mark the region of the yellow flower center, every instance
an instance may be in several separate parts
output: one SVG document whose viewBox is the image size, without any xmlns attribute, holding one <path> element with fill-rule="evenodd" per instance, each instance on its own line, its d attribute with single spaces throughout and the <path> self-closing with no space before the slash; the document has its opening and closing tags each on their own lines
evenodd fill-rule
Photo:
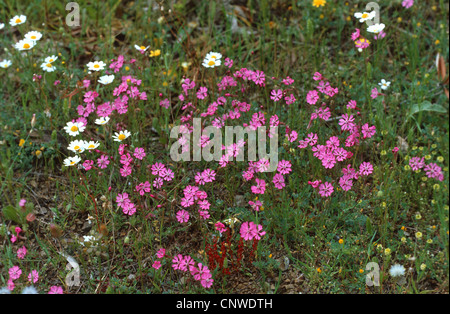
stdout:
<svg viewBox="0 0 450 314">
<path fill-rule="evenodd" d="M 75 163 L 75 161 L 73 161 L 69 163 L 71 164 L 69 165 L 74 165 Z"/>
<path fill-rule="evenodd" d="M 75 145 L 74 150 L 79 150 L 80 148 L 80 146 L 76 146 Z"/>
<path fill-rule="evenodd" d="M 95 145 L 91 144 L 92 145 L 89 145 L 88 149 L 92 149 L 95 148 Z"/>
<path fill-rule="evenodd" d="M 362 16 L 363 19 L 364 17 L 364 19 L 368 17 L 369 15 L 366 13 L 365 12 Z"/>
<path fill-rule="evenodd" d="M 142 50 L 145 50 L 147 48 L 144 46 L 140 46 L 141 51 Z"/>
<path fill-rule="evenodd" d="M 21 19 L 16 19 L 15 23 L 21 23 Z"/>
<path fill-rule="evenodd" d="M 27 43 L 26 42 L 23 46 L 24 49 L 29 49 L 30 47 L 31 46 Z"/>
<path fill-rule="evenodd" d="M 36 39 L 37 37 L 33 35 L 32 34 L 31 39 Z"/>
<path fill-rule="evenodd" d="M 51 65 L 53 64 L 49 63 L 45 65 L 50 68 L 53 66 Z"/>
<path fill-rule="evenodd" d="M 121 141 L 125 139 L 126 138 L 124 134 L 120 134 L 118 137 L 119 140 Z"/>
<path fill-rule="evenodd" d="M 55 60 L 51 59 L 50 58 L 49 62 L 53 62 Z"/>
<path fill-rule="evenodd" d="M 94 68 L 99 68 L 101 66 L 97 64 L 96 65 L 95 63 Z"/>
<path fill-rule="evenodd" d="M 78 131 L 78 127 L 74 125 L 75 126 L 72 126 L 70 130 L 73 132 L 77 132 Z"/>
<path fill-rule="evenodd" d="M 211 59 L 208 63 L 209 66 L 211 66 L 215 65 L 215 62 L 212 60 Z"/>
<path fill-rule="evenodd" d="M 210 57 L 213 59 L 214 59 L 218 58 L 215 56 Z"/>
</svg>

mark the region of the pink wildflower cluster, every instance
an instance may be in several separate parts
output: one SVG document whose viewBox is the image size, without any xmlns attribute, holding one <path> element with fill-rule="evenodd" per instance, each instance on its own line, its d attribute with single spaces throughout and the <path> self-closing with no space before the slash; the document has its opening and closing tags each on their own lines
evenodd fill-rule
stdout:
<svg viewBox="0 0 450 314">
<path fill-rule="evenodd" d="M 197 265 L 190 255 L 185 256 L 178 254 L 173 258 L 172 263 L 172 269 L 177 270 L 184 272 L 189 272 L 197 282 L 198 280 L 204 288 L 211 288 L 214 281 L 211 273 L 207 266 L 205 266 L 201 263 L 197 263 Z"/>
</svg>

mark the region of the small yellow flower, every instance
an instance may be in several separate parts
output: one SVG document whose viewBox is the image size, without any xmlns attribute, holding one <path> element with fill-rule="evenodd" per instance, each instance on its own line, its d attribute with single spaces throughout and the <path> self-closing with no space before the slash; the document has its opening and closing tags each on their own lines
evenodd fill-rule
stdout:
<svg viewBox="0 0 450 314">
<path fill-rule="evenodd" d="M 425 158 L 426 160 L 430 160 L 432 158 L 431 155 L 426 155 Z"/>
<path fill-rule="evenodd" d="M 420 268 L 423 272 L 427 267 L 427 265 L 423 263 L 424 264 L 421 264 Z"/>
<path fill-rule="evenodd" d="M 383 156 L 385 156 L 387 154 L 386 150 L 382 150 L 380 154 Z"/>
<path fill-rule="evenodd" d="M 438 158 L 437 156 L 437 161 L 442 163 L 444 161 L 444 157 L 440 156 Z"/>
<path fill-rule="evenodd" d="M 313 4 L 312 4 L 313 6 L 318 8 L 322 6 L 322 7 L 325 6 L 326 2 L 326 0 L 313 0 Z"/>
<path fill-rule="evenodd" d="M 428 239 L 427 242 L 428 244 L 432 244 L 433 242 L 433 240 L 432 239 Z"/>
<path fill-rule="evenodd" d="M 440 40 L 438 39 L 435 41 L 435 45 L 439 45 L 440 44 Z"/>
<path fill-rule="evenodd" d="M 405 165 L 404 168 L 407 172 L 408 171 L 412 168 L 408 165 Z"/>
<path fill-rule="evenodd" d="M 341 238 L 339 241 L 339 244 L 343 244 L 344 242 L 343 238 L 342 240 Z"/>
<path fill-rule="evenodd" d="M 428 178 L 424 176 L 425 177 L 420 178 L 423 179 L 421 180 L 425 182 L 429 179 Z"/>
<path fill-rule="evenodd" d="M 39 150 L 38 149 L 35 153 L 36 157 L 41 158 L 42 156 L 42 152 Z"/>
<path fill-rule="evenodd" d="M 436 149 L 437 148 L 437 144 L 432 144 L 431 147 L 432 149 Z M 428 77 L 430 75 L 428 73 L 424 76 Z"/>
<path fill-rule="evenodd" d="M 387 256 L 391 255 L 391 249 L 387 248 L 385 250 L 385 255 Z"/>
<path fill-rule="evenodd" d="M 363 274 L 361 273 L 364 273 L 364 271 L 365 270 L 361 269 L 360 268 L 359 273 Z"/>
<path fill-rule="evenodd" d="M 156 57 L 160 55 L 161 54 L 161 50 L 158 49 L 154 51 L 152 50 L 151 49 L 149 56 L 152 57 Z"/>
<path fill-rule="evenodd" d="M 417 239 L 421 239 L 423 236 L 422 232 L 416 232 L 415 236 L 416 236 Z"/>
<path fill-rule="evenodd" d="M 129 71 L 130 69 L 127 65 L 125 68 L 126 71 Z"/>
<path fill-rule="evenodd" d="M 404 237 L 402 237 L 401 240 L 402 243 L 406 243 L 407 239 Z"/>
<path fill-rule="evenodd" d="M 19 147 L 21 147 L 25 144 L 25 140 L 24 139 L 20 139 L 19 143 Z"/>
<path fill-rule="evenodd" d="M 437 191 L 438 190 L 440 189 L 440 185 L 439 184 L 435 184 L 434 186 L 433 184 L 433 189 Z"/>
<path fill-rule="evenodd" d="M 402 17 L 398 17 L 397 20 L 398 23 L 402 22 Z"/>
<path fill-rule="evenodd" d="M 320 267 L 315 270 L 319 273 L 323 272 L 322 271 Z"/>
<path fill-rule="evenodd" d="M 421 214 L 419 213 L 418 212 L 415 216 L 416 219 L 419 220 L 422 218 Z"/>
</svg>

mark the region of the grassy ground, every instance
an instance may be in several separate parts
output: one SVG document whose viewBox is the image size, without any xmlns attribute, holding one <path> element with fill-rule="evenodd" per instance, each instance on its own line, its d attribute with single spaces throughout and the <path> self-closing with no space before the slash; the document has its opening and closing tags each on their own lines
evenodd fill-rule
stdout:
<svg viewBox="0 0 450 314">
<path fill-rule="evenodd" d="M 24 273 L 15 282 L 15 293 L 30 284 L 26 277 L 34 269 L 40 274 L 35 287 L 45 293 L 54 285 L 69 293 L 448 293 L 448 165 L 449 157 L 448 90 L 448 1 L 418 1 L 406 10 L 398 0 L 381 5 L 381 22 L 386 24 L 386 37 L 377 41 L 353 15 L 364 10 L 365 1 L 328 1 L 323 7 L 313 7 L 313 1 L 175 1 L 162 7 L 153 1 L 79 1 L 81 27 L 69 27 L 65 22 L 67 12 L 62 1 L 5 1 L 0 1 L 1 45 L 0 60 L 12 60 L 12 66 L 0 70 L 2 89 L 0 96 L 0 175 L 0 287 L 7 285 L 10 268 L 17 265 Z M 232 88 L 230 98 L 251 103 L 253 108 L 238 121 L 227 121 L 232 125 L 246 124 L 257 110 L 263 112 L 268 120 L 275 113 L 283 124 L 299 133 L 299 141 L 314 131 L 323 145 L 332 135 L 346 141 L 337 122 L 345 112 L 376 128 L 376 135 L 349 149 L 353 154 L 350 164 L 357 169 L 363 161 L 373 164 L 373 174 L 359 178 L 347 193 L 338 184 L 345 164 L 328 169 L 308 150 L 284 139 L 285 127 L 280 127 L 279 160 L 290 160 L 293 172 L 285 176 L 286 186 L 279 191 L 272 184 L 273 173 L 257 175 L 268 183 L 264 195 L 255 195 L 250 189 L 255 183 L 241 178 L 248 164 L 236 162 L 223 169 L 215 162 L 175 162 L 170 159 L 170 131 L 186 114 L 178 97 L 182 91 L 181 80 L 186 77 L 207 88 L 211 96 L 203 101 L 193 97 L 195 118 L 225 92 L 216 90 L 221 77 L 243 68 L 266 73 L 266 87 L 249 87 L 244 93 Z M 75 155 L 66 148 L 73 139 L 63 129 L 67 122 L 78 118 L 77 108 L 87 90 L 98 91 L 97 106 L 116 99 L 112 92 L 126 74 L 143 81 L 138 90 L 147 94 L 147 100 L 131 101 L 126 115 L 113 114 L 106 127 L 93 124 L 95 112 L 88 119 L 88 126 L 80 138 L 101 142 L 100 149 L 116 160 L 106 169 L 86 170 L 63 166 L 64 158 Z M 216 181 L 199 187 L 208 194 L 211 217 L 205 221 L 198 218 L 197 209 L 190 208 L 191 219 L 185 224 L 176 220 L 185 186 L 195 185 L 195 174 L 208 168 L 216 170 Z M 313 106 L 306 102 L 307 93 L 318 84 L 311 77 L 319 71 L 340 93 L 321 99 L 331 111 L 331 119 L 309 124 Z M 124 177 L 119 173 L 119 144 L 111 138 L 120 126 L 132 132 L 127 145 L 145 148 L 146 158 L 135 162 L 132 175 Z M 215 283 L 207 289 L 188 274 L 172 269 L 172 258 L 178 254 L 189 255 L 198 263 L 211 266 L 211 260 L 228 257 L 210 268 Z M 141 197 L 133 190 L 137 184 L 155 179 L 146 168 L 159 161 L 174 171 L 175 179 Z M 98 72 L 88 73 L 86 63 L 101 59 L 108 65 L 121 54 L 127 61 L 110 85 L 97 84 Z M 243 260 L 237 262 L 240 226 L 249 220 L 261 225 L 266 233 L 259 242 L 243 241 Z M 425 157 L 425 164 L 436 163 L 443 171 L 443 181 L 427 177 L 424 170 L 412 172 L 409 162 L 412 157 Z M 216 51 L 235 61 L 231 71 L 225 65 L 209 70 L 200 64 L 209 51 Z M 33 49 L 21 52 L 12 47 L 31 29 L 44 34 Z M 139 208 L 134 216 L 125 215 L 115 202 L 118 193 L 128 192 Z M 67 254 L 80 264 L 80 285 L 67 285 Z M 380 286 L 366 286 L 367 263 L 378 263 L 381 277 Z M 307 182 L 316 180 L 332 182 L 335 193 L 324 199 Z M 270 100 L 270 92 L 281 88 L 298 100 L 292 105 Z M 360 53 L 350 37 L 357 27 L 372 45 Z M 55 72 L 44 72 L 40 66 L 45 57 L 57 55 Z M 396 263 L 406 268 L 404 280 L 394 279 L 388 271 Z M 392 84 L 375 99 L 369 96 L 383 78 Z M 27 22 L 11 28 L 9 20 L 19 14 L 27 15 Z M 247 204 L 257 197 L 265 208 L 257 213 Z M 229 230 L 220 237 L 213 223 L 224 222 Z M 346 108 L 350 99 L 357 102 L 360 114 Z M 287 75 L 295 81 L 290 87 L 280 83 Z M 96 160 L 100 154 L 88 152 L 81 158 Z M 11 242 L 16 227 L 23 229 L 17 241 Z M 160 248 L 166 248 L 166 257 L 159 259 L 155 255 Z M 28 253 L 19 260 L 17 250 L 25 246 Z M 151 46 L 143 55 L 133 46 Z M 159 105 L 165 98 L 172 104 L 168 110 Z M 94 236 L 94 243 L 83 242 L 84 236 Z M 81 82 L 88 79 L 92 82 L 86 91 Z M 152 267 L 158 259 L 163 265 L 158 270 Z M 159 50 L 162 54 L 152 57 L 148 54 Z M 21 199 L 26 199 L 26 206 L 18 206 Z M 33 81 L 33 74 L 43 76 Z M 216 116 L 225 113 L 221 107 Z"/>
</svg>

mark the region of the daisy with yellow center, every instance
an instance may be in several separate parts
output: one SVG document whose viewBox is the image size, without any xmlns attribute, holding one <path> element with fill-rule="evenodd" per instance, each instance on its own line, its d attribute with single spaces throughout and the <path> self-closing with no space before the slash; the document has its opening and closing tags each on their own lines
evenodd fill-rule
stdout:
<svg viewBox="0 0 450 314">
<path fill-rule="evenodd" d="M 108 117 L 101 117 L 95 120 L 95 124 L 100 125 L 104 125 L 111 119 Z"/>
<path fill-rule="evenodd" d="M 23 39 L 16 43 L 14 47 L 19 51 L 28 50 L 32 49 L 35 45 L 35 41 L 28 39 Z"/>
<path fill-rule="evenodd" d="M 356 12 L 354 15 L 355 18 L 359 19 L 359 22 L 362 23 L 367 22 L 365 21 L 372 20 L 376 15 L 376 11 L 373 11 L 369 13 L 367 12 L 359 13 L 361 12 Z"/>
<path fill-rule="evenodd" d="M 43 61 L 46 63 L 52 63 L 58 59 L 58 57 L 54 55 L 48 57 Z"/>
<path fill-rule="evenodd" d="M 134 46 L 135 48 L 136 49 L 142 53 L 143 53 L 151 46 L 140 46 L 136 45 Z"/>
<path fill-rule="evenodd" d="M 72 166 L 76 165 L 77 164 L 81 161 L 81 158 L 78 156 L 74 156 L 72 157 L 67 157 L 64 161 L 64 165 L 69 167 Z"/>
<path fill-rule="evenodd" d="M 0 62 L 0 66 L 1 68 L 5 68 L 5 69 L 11 66 L 12 64 L 11 60 L 2 60 L 4 61 Z"/>
<path fill-rule="evenodd" d="M 85 125 L 80 122 L 68 122 L 64 128 L 65 131 L 71 136 L 76 136 L 85 130 Z"/>
<path fill-rule="evenodd" d="M 90 141 L 88 142 L 84 142 L 84 148 L 88 150 L 92 150 L 95 149 L 100 146 L 100 143 L 98 142 Z"/>
<path fill-rule="evenodd" d="M 25 18 L 27 17 L 23 15 L 17 16 L 18 15 L 14 16 L 10 21 L 10 25 L 12 26 L 15 26 L 25 23 L 27 18 Z"/>
<path fill-rule="evenodd" d="M 47 63 L 45 62 L 41 64 L 42 71 L 43 70 L 47 72 L 52 72 L 56 70 L 56 67 L 51 63 Z"/>
<path fill-rule="evenodd" d="M 42 38 L 42 34 L 39 32 L 35 31 L 31 31 L 24 35 L 25 38 L 33 41 L 37 41 L 41 39 Z"/>
<path fill-rule="evenodd" d="M 93 71 L 99 71 L 104 69 L 106 65 L 103 61 L 96 61 L 94 62 L 90 62 L 87 64 L 88 70 Z"/>
<path fill-rule="evenodd" d="M 76 141 L 73 141 L 69 144 L 68 149 L 69 150 L 75 153 L 82 153 L 85 149 L 85 143 L 83 141 L 79 140 L 74 140 Z"/>
<path fill-rule="evenodd" d="M 114 141 L 121 142 L 130 136 L 132 134 L 129 131 L 125 130 L 123 131 L 118 132 L 120 133 L 115 132 L 115 136 L 114 134 L 113 137 Z"/>
<path fill-rule="evenodd" d="M 220 59 L 212 58 L 205 58 L 202 64 L 204 67 L 209 68 L 213 68 L 221 65 L 221 61 Z"/>
</svg>

